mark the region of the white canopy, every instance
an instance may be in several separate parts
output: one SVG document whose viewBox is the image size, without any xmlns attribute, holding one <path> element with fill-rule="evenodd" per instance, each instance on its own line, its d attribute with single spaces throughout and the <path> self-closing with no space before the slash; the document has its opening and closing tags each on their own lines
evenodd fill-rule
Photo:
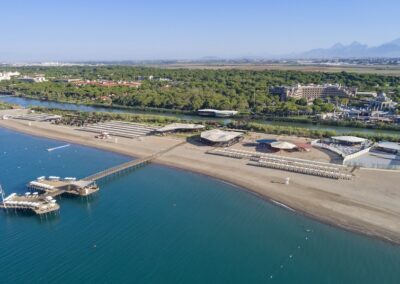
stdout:
<svg viewBox="0 0 400 284">
<path fill-rule="evenodd" d="M 29 183 L 32 186 L 34 186 L 47 189 L 54 189 L 54 186 L 49 185 L 42 183 L 34 181 L 33 181 Z"/>
<path fill-rule="evenodd" d="M 273 148 L 284 150 L 289 150 L 297 148 L 297 146 L 296 145 L 289 142 L 283 141 L 278 141 L 270 144 Z"/>
<path fill-rule="evenodd" d="M 227 142 L 235 138 L 243 135 L 243 133 L 241 132 L 228 131 L 224 131 L 219 129 L 215 129 L 211 130 L 205 131 L 201 133 L 201 138 L 205 139 L 212 142 Z"/>
<path fill-rule="evenodd" d="M 377 146 L 381 148 L 397 151 L 400 151 L 400 145 L 396 143 L 392 142 L 388 142 L 384 141 L 383 142 L 379 142 Z"/>
<path fill-rule="evenodd" d="M 366 141 L 367 139 L 362 138 L 354 136 L 333 136 L 332 139 L 343 142 L 352 143 L 362 143 Z"/>
<path fill-rule="evenodd" d="M 203 125 L 197 124 L 193 124 L 175 123 L 171 123 L 173 124 L 169 124 L 161 128 L 157 129 L 157 132 L 164 132 L 180 130 L 194 130 L 203 129 L 204 127 Z"/>
</svg>

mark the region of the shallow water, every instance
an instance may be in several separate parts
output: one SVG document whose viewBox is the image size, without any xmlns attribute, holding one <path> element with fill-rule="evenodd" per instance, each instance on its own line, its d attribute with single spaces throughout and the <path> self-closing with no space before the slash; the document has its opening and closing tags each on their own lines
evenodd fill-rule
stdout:
<svg viewBox="0 0 400 284">
<path fill-rule="evenodd" d="M 64 197 L 58 201 L 61 206 L 60 215 L 46 218 L 0 212 L 0 251 L 1 283 L 251 283 L 400 283 L 400 247 L 331 227 L 309 219 L 264 201 L 249 193 L 231 185 L 199 175 L 156 165 L 150 165 L 101 184 L 101 193 L 89 200 Z M 45 149 L 66 144 L 62 142 L 39 138 L 0 129 L 0 181 L 7 193 L 16 192 L 23 193 L 27 182 L 41 175 L 75 176 L 82 177 L 130 159 L 124 156 L 76 145 L 50 152 Z"/>
</svg>

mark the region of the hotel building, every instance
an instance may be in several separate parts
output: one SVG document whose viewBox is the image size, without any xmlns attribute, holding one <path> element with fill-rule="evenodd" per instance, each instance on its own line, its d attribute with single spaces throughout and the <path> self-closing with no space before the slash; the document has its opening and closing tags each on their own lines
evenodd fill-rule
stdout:
<svg viewBox="0 0 400 284">
<path fill-rule="evenodd" d="M 275 94 L 279 94 L 282 101 L 292 98 L 298 99 L 305 98 L 309 101 L 312 101 L 317 98 L 334 97 L 332 96 L 348 97 L 355 96 L 357 92 L 357 88 L 351 88 L 339 85 L 340 84 L 332 84 L 316 85 L 312 84 L 308 85 L 301 85 L 299 84 L 295 86 L 285 86 L 273 87 L 270 89 L 270 93 Z"/>
</svg>

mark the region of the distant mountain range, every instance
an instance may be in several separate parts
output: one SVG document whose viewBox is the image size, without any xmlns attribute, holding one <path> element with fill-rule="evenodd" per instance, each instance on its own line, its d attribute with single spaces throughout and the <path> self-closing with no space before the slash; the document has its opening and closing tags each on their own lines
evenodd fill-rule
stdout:
<svg viewBox="0 0 400 284">
<path fill-rule="evenodd" d="M 55 60 L 56 63 L 52 62 L 53 65 L 84 64 L 96 65 L 99 64 L 119 64 L 123 65 L 140 64 L 189 64 L 187 63 L 234 64 L 263 63 L 278 63 L 289 60 L 293 60 L 297 61 L 303 59 L 327 60 L 336 59 L 361 59 L 366 60 L 384 58 L 382 59 L 395 58 L 400 58 L 400 38 L 377 46 L 369 46 L 355 41 L 348 45 L 344 45 L 340 43 L 335 44 L 329 48 L 316 48 L 303 52 L 287 54 L 274 54 L 265 53 L 254 55 L 243 55 L 239 57 L 233 57 L 207 56 L 195 59 L 176 59 L 130 60 L 73 60 L 71 61 Z M 19 54 L 12 52 L 0 52 L 0 66 L 9 64 L 13 62 L 10 58 L 19 58 L 30 57 L 25 54 Z M 28 65 L 32 64 L 45 65 L 48 60 L 31 60 L 25 61 L 22 65 Z M 24 62 L 24 60 L 19 60 L 19 62 Z"/>
<path fill-rule="evenodd" d="M 364 44 L 357 42 L 356 41 L 348 45 L 344 45 L 340 43 L 338 43 L 329 48 L 319 48 L 296 54 L 292 55 L 288 57 L 295 58 L 311 58 L 315 59 L 320 58 L 350 58 L 355 57 L 359 58 L 366 57 L 400 57 L 400 38 L 392 41 L 378 46 L 370 47 Z"/>
</svg>

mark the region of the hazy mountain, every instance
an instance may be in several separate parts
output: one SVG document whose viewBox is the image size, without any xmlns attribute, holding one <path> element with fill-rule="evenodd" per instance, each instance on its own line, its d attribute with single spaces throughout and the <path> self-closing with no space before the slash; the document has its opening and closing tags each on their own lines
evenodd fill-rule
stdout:
<svg viewBox="0 0 400 284">
<path fill-rule="evenodd" d="M 296 54 L 291 57 L 302 58 L 332 58 L 369 57 L 400 57 L 400 38 L 392 41 L 378 46 L 372 47 L 360 43 L 356 41 L 348 45 L 344 45 L 340 43 L 338 43 L 329 48 L 319 48 L 310 50 L 302 53 Z"/>
</svg>

